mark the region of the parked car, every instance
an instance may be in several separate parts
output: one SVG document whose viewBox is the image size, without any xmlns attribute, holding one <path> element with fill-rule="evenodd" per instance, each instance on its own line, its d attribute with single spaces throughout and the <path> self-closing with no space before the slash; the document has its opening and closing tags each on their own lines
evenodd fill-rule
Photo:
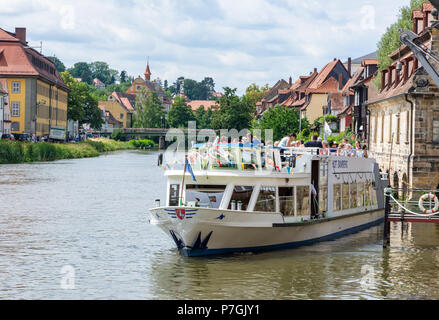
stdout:
<svg viewBox="0 0 439 320">
<path fill-rule="evenodd" d="M 9 134 L 3 134 L 1 138 L 1 140 L 11 140 L 11 141 L 15 140 L 13 135 Z"/>
<path fill-rule="evenodd" d="M 14 136 L 15 140 L 22 141 L 29 141 L 31 140 L 31 136 L 29 134 L 25 133 L 23 134 L 14 134 Z"/>
</svg>

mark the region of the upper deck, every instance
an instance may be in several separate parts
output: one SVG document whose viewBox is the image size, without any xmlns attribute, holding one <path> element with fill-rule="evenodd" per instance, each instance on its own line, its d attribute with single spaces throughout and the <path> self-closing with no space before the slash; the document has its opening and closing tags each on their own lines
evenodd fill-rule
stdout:
<svg viewBox="0 0 439 320">
<path fill-rule="evenodd" d="M 331 152 L 325 154 L 320 148 L 292 148 L 264 147 L 257 145 L 233 144 L 197 144 L 189 152 L 187 156 L 188 161 L 195 175 L 226 176 L 250 176 L 259 177 L 264 176 L 284 178 L 291 178 L 292 176 L 301 177 L 310 176 L 312 168 L 311 162 L 315 160 L 323 160 L 324 162 L 337 161 L 337 165 L 333 168 L 342 171 L 348 170 L 366 172 L 373 172 L 371 165 L 375 161 L 371 159 L 359 158 L 355 157 L 339 156 Z M 165 162 L 166 175 L 182 175 L 185 165 L 185 159 L 171 161 Z"/>
</svg>

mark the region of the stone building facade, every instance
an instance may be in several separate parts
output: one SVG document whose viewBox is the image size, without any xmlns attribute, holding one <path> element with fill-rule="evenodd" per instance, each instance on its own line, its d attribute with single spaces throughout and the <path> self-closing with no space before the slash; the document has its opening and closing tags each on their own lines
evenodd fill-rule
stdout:
<svg viewBox="0 0 439 320">
<path fill-rule="evenodd" d="M 376 93 L 368 99 L 369 142 L 370 152 L 380 165 L 382 172 L 389 173 L 389 179 L 392 187 L 401 189 L 401 193 L 407 188 L 435 189 L 439 187 L 439 88 L 407 47 L 402 47 L 390 57 L 395 61 L 388 69 L 382 71 L 382 77 L 381 88 L 377 88 Z M 439 25 L 432 20 L 430 27 L 422 28 L 419 33 L 422 43 L 439 55 Z M 398 72 L 396 66 L 399 60 L 403 65 L 402 71 Z M 439 73 L 439 65 L 432 63 L 435 68 Z M 370 85 L 375 85 L 372 81 Z"/>
</svg>

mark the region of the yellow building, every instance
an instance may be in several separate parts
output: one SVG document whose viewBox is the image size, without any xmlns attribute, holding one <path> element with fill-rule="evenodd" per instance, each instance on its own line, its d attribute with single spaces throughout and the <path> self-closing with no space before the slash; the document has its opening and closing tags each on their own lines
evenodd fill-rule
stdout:
<svg viewBox="0 0 439 320">
<path fill-rule="evenodd" d="M 14 134 L 26 134 L 40 136 L 48 136 L 56 140 L 64 140 L 67 126 L 67 106 L 69 89 L 62 80 L 54 64 L 47 58 L 26 44 L 26 28 L 16 28 L 15 33 L 8 32 L 0 28 L 0 77 L 7 79 L 8 84 L 12 126 L 10 131 Z"/>
</svg>

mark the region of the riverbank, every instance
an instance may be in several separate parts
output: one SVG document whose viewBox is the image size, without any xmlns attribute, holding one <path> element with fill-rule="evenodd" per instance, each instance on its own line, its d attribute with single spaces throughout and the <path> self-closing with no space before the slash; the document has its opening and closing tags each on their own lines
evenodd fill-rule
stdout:
<svg viewBox="0 0 439 320">
<path fill-rule="evenodd" d="M 44 162 L 68 159 L 73 159 L 97 157 L 102 153 L 123 150 L 136 149 L 140 147 L 140 143 L 136 141 L 128 142 L 124 142 L 101 138 L 99 139 L 90 139 L 84 142 L 63 144 L 51 143 L 38 143 L 11 141 L 0 141 L 0 164 L 11 164 L 35 162 Z M 148 144 L 148 142 L 144 142 L 141 146 Z"/>
</svg>

